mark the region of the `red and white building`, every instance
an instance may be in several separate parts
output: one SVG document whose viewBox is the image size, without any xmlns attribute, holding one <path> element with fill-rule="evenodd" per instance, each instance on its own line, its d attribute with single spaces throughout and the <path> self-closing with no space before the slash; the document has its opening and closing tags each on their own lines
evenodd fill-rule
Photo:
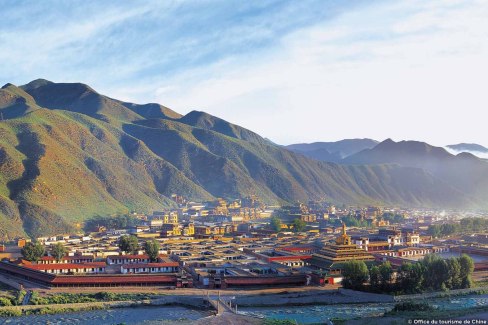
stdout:
<svg viewBox="0 0 488 325">
<path fill-rule="evenodd" d="M 94 274 L 105 273 L 106 266 L 106 262 L 94 262 L 90 263 L 79 264 L 69 263 L 63 263 L 41 264 L 24 264 L 24 267 L 38 271 L 54 274 L 81 274 L 79 273 L 88 274 Z"/>
<path fill-rule="evenodd" d="M 132 274 L 143 273 L 174 273 L 178 271 L 179 264 L 177 262 L 173 262 L 167 261 L 168 262 L 156 263 L 132 264 L 126 264 L 121 266 L 121 274 L 127 274 L 134 273 Z"/>
<path fill-rule="evenodd" d="M 140 255 L 121 255 L 111 256 L 107 257 L 107 264 L 112 265 L 134 264 L 149 263 L 150 259 L 148 255 L 146 254 L 142 254 Z"/>
<path fill-rule="evenodd" d="M 65 256 L 59 261 L 57 261 L 54 257 L 50 256 L 44 256 L 36 263 L 39 264 L 71 264 L 91 263 L 95 261 L 94 260 L 92 256 L 86 256 L 77 255 L 73 256 Z"/>
</svg>

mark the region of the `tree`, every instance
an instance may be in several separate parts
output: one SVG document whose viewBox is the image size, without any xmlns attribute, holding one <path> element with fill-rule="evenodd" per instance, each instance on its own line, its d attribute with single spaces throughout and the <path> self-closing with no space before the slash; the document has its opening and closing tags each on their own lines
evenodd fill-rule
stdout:
<svg viewBox="0 0 488 325">
<path fill-rule="evenodd" d="M 55 259 L 57 262 L 61 261 L 67 252 L 67 250 L 62 243 L 57 243 L 52 247 L 51 252 L 51 254 Z"/>
<path fill-rule="evenodd" d="M 411 263 L 407 262 L 408 263 L 403 263 L 398 272 L 398 279 L 397 283 L 398 283 L 399 290 L 405 293 L 419 293 L 423 291 L 423 281 L 424 271 L 422 263 Z"/>
<path fill-rule="evenodd" d="M 281 226 L 282 224 L 281 219 L 280 219 L 277 217 L 272 217 L 270 221 L 270 225 L 273 230 L 277 232 L 280 232 L 281 230 Z"/>
<path fill-rule="evenodd" d="M 337 220 L 336 224 L 340 226 L 343 222 L 344 223 L 349 227 L 368 227 L 368 223 L 366 220 L 362 220 L 358 219 L 355 215 L 351 214 L 348 215 L 343 217 L 342 216 L 341 220 Z"/>
<path fill-rule="evenodd" d="M 457 289 L 461 288 L 462 284 L 461 266 L 458 258 L 453 257 L 447 260 L 446 261 L 448 266 L 449 280 L 447 284 L 446 283 L 447 288 L 452 289 Z"/>
<path fill-rule="evenodd" d="M 471 276 L 474 270 L 474 263 L 473 259 L 469 256 L 465 254 L 463 254 L 458 258 L 460 266 L 461 282 L 461 288 L 468 288 L 472 287 L 472 281 Z"/>
<path fill-rule="evenodd" d="M 97 231 L 99 226 L 107 227 L 105 228 L 110 229 L 124 229 L 138 225 L 140 222 L 136 217 L 129 215 L 123 215 L 119 216 L 96 216 L 85 221 L 84 229 L 88 232 Z"/>
<path fill-rule="evenodd" d="M 381 285 L 384 290 L 386 290 L 391 282 L 392 278 L 393 272 L 390 262 L 386 262 L 382 263 L 379 267 L 379 271 L 380 275 Z"/>
<path fill-rule="evenodd" d="M 149 256 L 150 260 L 154 262 L 155 261 L 158 259 L 160 246 L 158 241 L 154 239 L 148 241 L 146 241 L 144 246 L 146 254 Z"/>
<path fill-rule="evenodd" d="M 128 253 L 136 254 L 139 248 L 138 240 L 136 236 L 130 235 L 132 236 L 126 235 L 120 237 L 119 242 L 119 247 L 121 251 L 130 252 Z"/>
<path fill-rule="evenodd" d="M 342 283 L 345 288 L 356 289 L 360 289 L 363 285 L 368 279 L 369 275 L 368 269 L 364 261 L 351 260 L 344 263 L 344 267 L 342 272 L 343 278 Z"/>
<path fill-rule="evenodd" d="M 428 229 L 428 231 L 434 238 L 438 238 L 441 234 L 440 226 L 438 225 L 430 225 Z"/>
<path fill-rule="evenodd" d="M 381 282 L 380 276 L 381 277 L 379 268 L 377 267 L 379 266 L 373 266 L 370 270 L 369 272 L 370 284 L 373 290 L 378 290 Z"/>
<path fill-rule="evenodd" d="M 400 223 L 404 221 L 404 216 L 399 214 L 395 214 L 390 212 L 386 212 L 382 214 L 382 218 L 386 221 L 388 221 L 391 223 Z"/>
<path fill-rule="evenodd" d="M 41 243 L 37 242 L 33 243 L 29 242 L 22 248 L 21 253 L 25 259 L 32 262 L 36 262 L 43 256 L 45 252 L 45 248 L 44 247 Z"/>
<path fill-rule="evenodd" d="M 449 281 L 449 267 L 446 261 L 438 255 L 430 254 L 425 256 L 421 263 L 425 266 L 424 279 L 424 283 L 423 285 L 424 289 L 428 289 L 436 291 L 440 290 L 444 290 L 448 289 Z"/>
<path fill-rule="evenodd" d="M 294 232 L 302 232 L 306 227 L 306 222 L 300 219 L 296 218 L 293 222 L 293 228 Z"/>
</svg>

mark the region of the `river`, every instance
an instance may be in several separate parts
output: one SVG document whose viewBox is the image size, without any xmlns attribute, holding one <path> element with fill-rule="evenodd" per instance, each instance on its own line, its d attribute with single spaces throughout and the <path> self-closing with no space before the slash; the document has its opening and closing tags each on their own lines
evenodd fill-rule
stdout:
<svg viewBox="0 0 488 325">
<path fill-rule="evenodd" d="M 373 317 L 389 311 L 394 307 L 395 303 L 364 303 L 362 304 L 348 304 L 326 305 L 298 306 L 286 306 L 281 308 L 271 307 L 246 307 L 240 308 L 240 313 L 247 315 L 263 318 L 280 319 L 288 319 L 297 321 L 299 324 L 324 323 L 333 318 L 346 319 L 351 319 L 359 317 Z M 470 295 L 464 296 L 445 298 L 431 298 L 426 301 L 434 307 L 445 310 L 454 310 L 484 306 L 488 306 L 488 295 Z"/>
<path fill-rule="evenodd" d="M 183 307 L 167 306 L 160 307 L 148 307 L 126 308 L 80 312 L 51 315 L 42 315 L 5 318 L 0 318 L 0 324 L 95 324 L 99 325 L 106 324 L 167 324 L 172 323 L 164 321 L 178 321 L 174 323 L 188 324 L 195 320 L 212 315 L 210 311 L 194 310 Z M 348 319 L 376 316 L 392 309 L 395 303 L 365 303 L 359 304 L 316 305 L 304 306 L 266 307 L 242 307 L 238 313 L 264 318 L 296 320 L 300 324 L 322 323 L 326 324 L 329 319 L 335 318 Z M 488 295 L 470 295 L 447 298 L 434 298 L 427 300 L 433 306 L 447 311 L 451 310 L 484 306 L 488 306 Z"/>
<path fill-rule="evenodd" d="M 23 324 L 48 324 L 53 325 L 76 324 L 85 325 L 120 324 L 160 324 L 166 321 L 181 321 L 181 323 L 190 323 L 195 320 L 212 315 L 212 313 L 208 311 L 197 310 L 176 306 L 161 306 L 159 307 L 148 307 L 122 308 L 106 310 L 101 310 L 78 312 L 50 315 L 32 315 L 19 317 L 5 318 L 0 317 L 0 324 Z"/>
</svg>

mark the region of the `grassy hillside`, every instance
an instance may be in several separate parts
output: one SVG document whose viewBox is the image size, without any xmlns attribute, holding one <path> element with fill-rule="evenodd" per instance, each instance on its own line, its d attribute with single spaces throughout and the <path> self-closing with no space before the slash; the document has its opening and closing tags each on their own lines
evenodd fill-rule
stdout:
<svg viewBox="0 0 488 325">
<path fill-rule="evenodd" d="M 150 152 L 145 145 L 106 123 L 75 113 L 60 111 L 38 110 L 23 117 L 0 123 L 0 131 L 2 135 L 0 166 L 1 170 L 0 187 L 5 198 L 5 206 L 10 208 L 8 213 L 4 212 L 4 216 L 23 216 L 23 227 L 28 234 L 37 235 L 72 229 L 82 220 L 93 215 L 103 215 L 125 213 L 132 210 L 149 212 L 155 209 L 160 209 L 171 204 L 167 197 L 180 188 L 191 197 L 211 197 L 205 191 L 188 180 L 175 168 Z M 18 213 L 12 207 L 13 201 L 18 208 Z"/>
<path fill-rule="evenodd" d="M 84 219 L 97 215 L 107 215 L 136 211 L 149 212 L 171 206 L 170 194 L 177 193 L 195 200 L 206 200 L 215 197 L 233 198 L 253 194 L 260 195 L 268 204 L 320 198 L 324 197 L 336 203 L 387 204 L 458 207 L 474 205 L 472 198 L 423 169 L 393 165 L 347 166 L 317 161 L 289 151 L 266 140 L 252 132 L 202 112 L 192 112 L 184 117 L 158 104 L 139 105 L 121 102 L 101 95 L 86 85 L 78 84 L 56 84 L 43 80 L 37 80 L 21 88 L 9 85 L 0 92 L 0 110 L 13 113 L 0 122 L 0 238 L 13 237 L 27 234 L 33 236 L 57 233 L 76 229 Z M 26 110 L 17 109 L 20 102 Z"/>
</svg>

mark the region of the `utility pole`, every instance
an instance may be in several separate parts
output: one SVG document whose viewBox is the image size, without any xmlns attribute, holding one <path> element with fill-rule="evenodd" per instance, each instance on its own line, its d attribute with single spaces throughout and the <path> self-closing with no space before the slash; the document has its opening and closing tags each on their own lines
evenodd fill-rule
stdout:
<svg viewBox="0 0 488 325">
<path fill-rule="evenodd" d="M 4 121 L 3 112 L 4 111 L 0 111 L 0 121 Z"/>
</svg>

